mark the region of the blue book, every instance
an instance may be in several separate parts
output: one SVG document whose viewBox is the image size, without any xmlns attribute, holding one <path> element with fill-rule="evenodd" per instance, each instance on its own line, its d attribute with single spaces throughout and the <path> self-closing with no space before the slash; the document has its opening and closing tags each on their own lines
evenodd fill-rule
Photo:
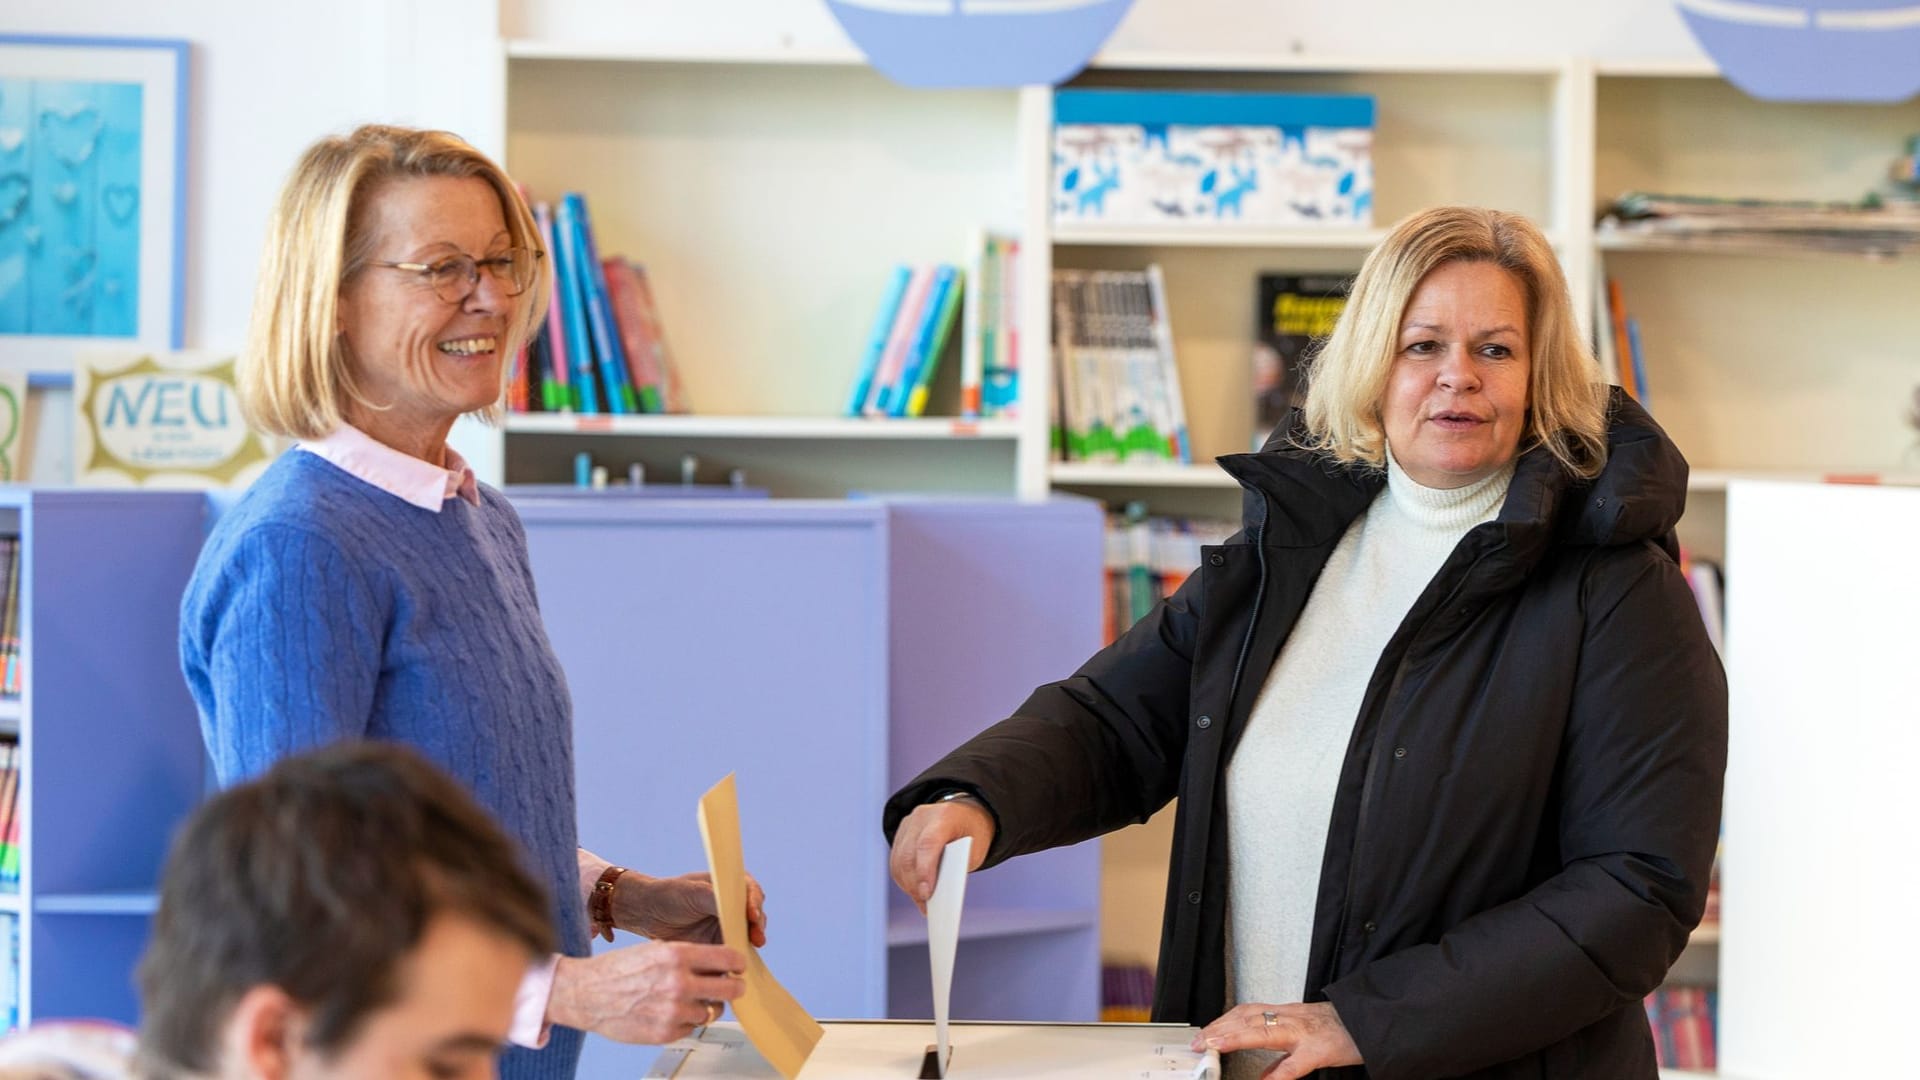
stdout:
<svg viewBox="0 0 1920 1080">
<path fill-rule="evenodd" d="M 921 310 L 918 325 L 914 328 L 897 382 L 881 387 L 877 407 L 883 415 L 902 416 L 913 389 L 917 384 L 921 367 L 927 362 L 927 355 L 947 297 L 954 285 L 955 271 L 952 266 L 941 264 L 935 270 L 926 301 Z"/>
<path fill-rule="evenodd" d="M 1651 412 L 1650 398 L 1638 321 L 1636 317 L 1627 317 L 1626 322 L 1631 368 L 1641 406 Z"/>
<path fill-rule="evenodd" d="M 560 296 L 570 361 L 569 383 L 574 411 L 589 414 L 601 412 L 595 381 L 593 348 L 588 329 L 584 285 L 580 278 L 577 244 L 578 232 L 574 224 L 576 195 L 569 193 L 554 208 L 556 245 L 559 249 L 555 263 L 555 270 L 561 282 Z"/>
<path fill-rule="evenodd" d="M 871 395 L 873 384 L 895 321 L 912 275 L 909 267 L 899 264 L 893 270 L 887 284 L 868 339 L 846 413 L 850 417 L 862 416 L 865 404 Z"/>
<path fill-rule="evenodd" d="M 586 200 L 578 193 L 567 193 L 562 202 L 571 204 L 573 225 L 575 229 L 575 256 L 578 261 L 579 279 L 583 283 L 589 329 L 593 336 L 594 350 L 608 401 L 608 411 L 617 414 L 638 413 L 637 396 L 631 383 L 622 341 L 614 324 L 603 265 L 599 259 Z"/>
</svg>

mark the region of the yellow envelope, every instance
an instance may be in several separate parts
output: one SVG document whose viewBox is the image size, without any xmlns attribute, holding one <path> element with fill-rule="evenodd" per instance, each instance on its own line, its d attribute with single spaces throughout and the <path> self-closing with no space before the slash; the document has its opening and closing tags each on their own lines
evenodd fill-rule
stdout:
<svg viewBox="0 0 1920 1080">
<path fill-rule="evenodd" d="M 734 1012 L 755 1048 L 788 1080 L 797 1076 L 824 1030 L 790 994 L 779 984 L 749 941 L 746 913 L 747 882 L 739 823 L 739 812 L 734 774 L 729 774 L 700 799 L 698 816 L 725 944 L 746 956 L 745 993 L 731 1004 Z"/>
</svg>

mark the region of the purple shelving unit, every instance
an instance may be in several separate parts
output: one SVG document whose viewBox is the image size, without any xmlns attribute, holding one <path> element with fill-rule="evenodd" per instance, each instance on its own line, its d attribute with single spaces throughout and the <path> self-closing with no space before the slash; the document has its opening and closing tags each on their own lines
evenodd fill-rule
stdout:
<svg viewBox="0 0 1920 1080">
<path fill-rule="evenodd" d="M 19 1018 L 98 1017 L 132 1024 L 138 1015 L 131 973 L 147 937 L 159 872 L 173 828 L 202 796 L 205 770 L 196 714 L 179 672 L 176 641 L 180 599 L 205 535 L 208 503 L 201 493 L 0 488 L 0 532 L 21 537 L 20 618 L 24 695 L 4 709 L 17 714 L 21 751 L 21 889 L 10 905 L 19 908 Z"/>
<path fill-rule="evenodd" d="M 573 689 L 581 843 L 604 856 L 658 875 L 705 867 L 694 810 L 699 795 L 729 771 L 738 773 L 747 864 L 769 892 L 769 966 L 809 1010 L 824 1019 L 930 1015 L 924 924 L 888 882 L 880 805 L 898 783 L 1019 703 L 1034 684 L 1066 674 L 1100 645 L 1102 512 L 1092 501 L 901 500 L 834 502 L 770 500 L 604 500 L 520 498 L 545 622 Z M 982 1019 L 1095 1020 L 1098 1009 L 1098 849 L 1093 843 L 1014 861 L 971 882 L 954 1001 L 956 1016 Z M 582 1075 L 639 1075 L 654 1052 L 590 1039 Z"/>
</svg>

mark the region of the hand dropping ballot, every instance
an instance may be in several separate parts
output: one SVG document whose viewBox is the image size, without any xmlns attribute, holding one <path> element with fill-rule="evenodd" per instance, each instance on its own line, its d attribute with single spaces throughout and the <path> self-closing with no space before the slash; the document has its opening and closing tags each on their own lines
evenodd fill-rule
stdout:
<svg viewBox="0 0 1920 1080">
<path fill-rule="evenodd" d="M 927 903 L 928 936 L 936 1040 L 920 1073 L 921 1080 L 943 1080 L 952 1062 L 950 1036 L 950 993 L 971 854 L 972 837 L 962 837 L 947 844 L 943 852 L 934 891 Z"/>
<path fill-rule="evenodd" d="M 734 778 L 730 774 L 700 799 L 699 816 L 725 943 L 748 958 L 745 993 L 732 1004 L 738 1023 L 715 1023 L 666 1048 L 646 1076 L 682 1080 L 909 1080 L 917 1076 L 981 1080 L 1215 1080 L 1221 1075 L 1218 1053 L 1197 1054 L 1186 1048 L 1196 1029 L 1178 1024 L 983 1023 L 950 1021 L 950 1005 L 971 852 L 970 838 L 947 845 L 927 908 L 929 954 L 935 1015 L 933 1020 L 816 1021 L 773 977 L 747 936 L 746 875 Z"/>
</svg>

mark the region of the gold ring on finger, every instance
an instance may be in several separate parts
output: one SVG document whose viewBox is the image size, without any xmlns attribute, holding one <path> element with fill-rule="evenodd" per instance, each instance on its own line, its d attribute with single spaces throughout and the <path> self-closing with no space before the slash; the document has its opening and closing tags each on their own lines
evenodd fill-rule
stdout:
<svg viewBox="0 0 1920 1080">
<path fill-rule="evenodd" d="M 708 1014 L 705 1023 L 710 1026 L 718 1019 L 724 1009 L 720 1001 L 707 1001 Z"/>
</svg>

